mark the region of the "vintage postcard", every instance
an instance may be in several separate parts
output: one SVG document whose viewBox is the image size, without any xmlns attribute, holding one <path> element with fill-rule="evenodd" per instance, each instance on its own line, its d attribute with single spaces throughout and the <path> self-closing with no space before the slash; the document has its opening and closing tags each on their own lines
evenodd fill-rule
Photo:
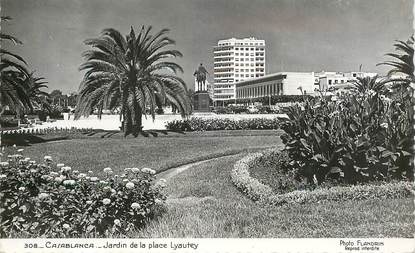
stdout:
<svg viewBox="0 0 415 253">
<path fill-rule="evenodd" d="M 414 227 L 414 37 L 413 0 L 61 0 L 1 0 L 0 146 L 0 252 L 413 252 Z"/>
</svg>

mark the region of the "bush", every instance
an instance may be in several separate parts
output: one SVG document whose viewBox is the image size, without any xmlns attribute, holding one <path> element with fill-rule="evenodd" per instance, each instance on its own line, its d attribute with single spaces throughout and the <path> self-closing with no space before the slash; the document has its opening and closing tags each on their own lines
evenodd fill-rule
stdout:
<svg viewBox="0 0 415 253">
<path fill-rule="evenodd" d="M 40 121 L 46 122 L 47 118 L 48 112 L 44 110 L 38 110 L 37 112 L 36 110 L 36 114 L 38 115 Z"/>
<path fill-rule="evenodd" d="M 233 114 L 233 111 L 231 107 L 215 107 L 214 110 L 215 113 L 220 114 Z"/>
<path fill-rule="evenodd" d="M 285 193 L 301 189 L 305 189 L 308 185 L 304 184 L 304 180 L 298 175 L 298 171 L 289 166 L 289 159 L 287 151 L 282 151 L 278 149 L 271 149 L 263 152 L 261 156 L 254 160 L 249 167 L 249 171 L 253 178 L 257 178 L 260 182 L 270 186 L 274 192 L 281 193 Z"/>
<path fill-rule="evenodd" d="M 259 129 L 278 129 L 279 125 L 278 119 L 269 119 L 261 118 L 247 119 L 235 120 L 226 118 L 222 119 L 216 118 L 199 118 L 195 117 L 190 119 L 180 120 L 175 120 L 167 123 L 166 128 L 170 130 L 181 131 L 203 131 L 226 130 L 236 130 Z"/>
<path fill-rule="evenodd" d="M 281 123 L 281 128 L 287 133 L 280 137 L 286 145 L 291 161 L 291 166 L 298 169 L 300 174 L 307 178 L 310 184 L 320 184 L 330 178 L 337 178 L 347 184 L 353 184 L 370 181 L 395 179 L 400 180 L 412 179 L 413 173 L 408 161 L 411 156 L 409 145 L 404 145 L 409 127 L 407 126 L 409 121 L 404 119 L 391 122 L 388 118 L 391 113 L 397 117 L 400 112 L 390 112 L 394 107 L 389 98 L 385 96 L 385 88 L 373 78 L 360 79 L 352 93 L 339 97 L 336 102 L 324 97 L 306 101 L 304 107 L 296 106 L 287 109 L 288 120 Z M 391 128 L 386 127 L 388 123 L 406 127 L 396 132 L 391 132 Z M 395 141 L 391 142 L 388 136 L 392 136 Z"/>
<path fill-rule="evenodd" d="M 0 120 L 0 124 L 2 128 L 15 127 L 19 126 L 18 125 L 18 120 L 13 118 L 1 118 Z"/>
<path fill-rule="evenodd" d="M 243 113 L 247 113 L 248 111 L 248 107 L 246 106 L 232 106 L 234 105 L 228 107 L 231 111 L 231 113 L 239 114 Z"/>
<path fill-rule="evenodd" d="M 321 201 L 331 201 L 348 200 L 375 199 L 398 198 L 407 197 L 414 194 L 414 187 L 413 183 L 407 182 L 397 182 L 385 183 L 374 185 L 337 186 L 328 188 L 321 187 L 313 190 L 296 190 L 286 193 L 280 194 L 273 191 L 271 187 L 262 183 L 257 179 L 250 176 L 250 170 L 263 156 L 269 154 L 268 151 L 249 154 L 235 163 L 234 168 L 231 172 L 231 179 L 235 186 L 253 200 L 266 205 L 279 205 L 299 203 L 309 203 Z"/>
<path fill-rule="evenodd" d="M 155 112 L 156 112 L 156 114 L 160 115 L 164 114 L 164 109 L 160 107 L 158 107 Z"/>
<path fill-rule="evenodd" d="M 57 105 L 53 105 L 50 110 L 49 115 L 51 119 L 63 119 L 63 108 L 61 106 Z"/>
<path fill-rule="evenodd" d="M 90 170 L 86 175 L 61 164 L 55 164 L 49 156 L 44 157 L 45 162 L 39 164 L 29 158 L 24 158 L 21 154 L 22 150 L 18 150 L 19 154 L 8 157 L 8 162 L 1 162 L 0 175 L 1 224 L 0 232 L 2 237 L 17 235 L 24 237 L 37 237 L 41 236 L 52 237 L 105 237 L 124 234 L 132 229 L 139 229 L 145 224 L 146 220 L 153 217 L 157 208 L 165 198 L 162 192 L 163 182 L 154 183 L 155 178 L 153 170 L 146 168 L 141 169 L 135 168 L 125 169 L 126 173 L 122 175 L 112 175 L 111 168 L 105 168 L 99 179 Z"/>
</svg>

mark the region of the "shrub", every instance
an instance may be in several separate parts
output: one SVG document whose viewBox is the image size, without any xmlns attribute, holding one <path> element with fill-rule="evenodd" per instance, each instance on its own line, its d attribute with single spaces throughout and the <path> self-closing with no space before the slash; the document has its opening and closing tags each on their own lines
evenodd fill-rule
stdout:
<svg viewBox="0 0 415 253">
<path fill-rule="evenodd" d="M 0 174 L 1 226 L 0 231 L 2 238 L 17 234 L 26 237 L 36 237 L 40 236 L 53 237 L 78 237 L 91 236 L 96 237 L 122 235 L 132 229 L 140 229 L 148 219 L 153 217 L 157 207 L 165 198 L 162 192 L 163 182 L 154 183 L 155 178 L 153 170 L 149 169 L 127 168 L 124 175 L 112 175 L 111 168 L 105 168 L 98 179 L 90 170 L 86 175 L 61 164 L 54 164 L 50 156 L 44 156 L 45 162 L 39 164 L 29 158 L 22 158 L 21 149 L 18 154 L 9 157 L 8 161 L 1 163 Z"/>
<path fill-rule="evenodd" d="M 3 116 L 0 120 L 0 124 L 2 128 L 15 127 L 19 126 L 18 125 L 18 120 L 13 118 L 3 118 Z"/>
<path fill-rule="evenodd" d="M 288 153 L 279 149 L 271 149 L 263 152 L 261 156 L 254 160 L 249 167 L 249 171 L 251 175 L 259 180 L 263 183 L 270 186 L 272 190 L 278 193 L 284 193 L 300 189 L 304 189 L 308 187 L 304 182 L 303 178 L 298 175 L 298 171 L 289 166 L 289 160 Z"/>
<path fill-rule="evenodd" d="M 225 118 L 222 119 L 218 118 L 199 118 L 195 117 L 190 119 L 180 120 L 175 120 L 167 123 L 166 128 L 170 130 L 183 131 L 203 131 L 226 130 L 235 130 L 258 129 L 278 129 L 279 125 L 278 119 L 270 119 L 260 118 L 246 119 L 236 120 Z"/>
<path fill-rule="evenodd" d="M 396 145 L 392 147 L 388 143 L 388 137 L 390 130 L 385 125 L 388 121 L 388 116 L 391 109 L 389 99 L 384 95 L 385 91 L 384 84 L 377 82 L 376 78 L 370 78 L 360 79 L 352 93 L 339 97 L 336 102 L 323 97 L 306 101 L 304 107 L 296 106 L 287 109 L 288 120 L 281 123 L 281 127 L 286 133 L 281 137 L 289 153 L 291 161 L 291 166 L 297 168 L 302 175 L 307 178 L 310 184 L 320 184 L 328 178 L 336 177 L 348 184 L 352 184 L 377 180 L 405 179 L 412 178 L 409 167 L 409 159 L 411 155 L 408 147 Z M 404 139 L 402 134 L 393 134 L 400 144 Z"/>
<path fill-rule="evenodd" d="M 319 188 L 312 190 L 297 190 L 282 194 L 274 192 L 271 187 L 265 184 L 261 183 L 258 179 L 251 177 L 249 171 L 265 154 L 266 156 L 268 151 L 249 154 L 234 164 L 234 168 L 231 172 L 231 179 L 235 186 L 253 200 L 266 205 L 280 205 L 298 203 L 309 203 L 321 201 L 336 201 L 350 199 L 350 200 L 373 199 L 398 198 L 407 197 L 414 194 L 414 183 L 401 181 L 401 182 L 384 183 L 376 185 L 372 184 L 368 185 L 338 186 L 327 188 Z"/>
<path fill-rule="evenodd" d="M 63 119 L 63 108 L 61 106 L 57 105 L 52 105 L 52 106 L 50 110 L 49 115 L 51 119 Z"/>
<path fill-rule="evenodd" d="M 243 113 L 247 113 L 248 111 L 247 106 L 234 106 L 232 105 L 227 108 L 231 109 L 231 113 L 239 114 Z"/>
<path fill-rule="evenodd" d="M 164 114 L 164 109 L 162 107 L 158 107 L 156 110 L 156 114 L 160 115 Z"/>
<path fill-rule="evenodd" d="M 233 114 L 233 112 L 232 108 L 228 107 L 215 107 L 214 110 L 215 113 L 220 114 Z"/>
</svg>

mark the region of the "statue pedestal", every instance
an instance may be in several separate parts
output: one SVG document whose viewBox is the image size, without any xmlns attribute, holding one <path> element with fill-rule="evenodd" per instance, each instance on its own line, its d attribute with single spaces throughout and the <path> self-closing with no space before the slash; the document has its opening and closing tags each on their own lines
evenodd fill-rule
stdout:
<svg viewBox="0 0 415 253">
<path fill-rule="evenodd" d="M 210 110 L 210 99 L 209 94 L 205 91 L 201 91 L 196 93 L 193 95 L 193 108 L 195 112 L 209 112 Z"/>
</svg>

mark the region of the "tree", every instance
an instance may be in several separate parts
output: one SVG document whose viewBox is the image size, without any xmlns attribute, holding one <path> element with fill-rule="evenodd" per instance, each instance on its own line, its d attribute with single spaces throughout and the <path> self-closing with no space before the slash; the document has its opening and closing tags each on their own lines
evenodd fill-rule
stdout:
<svg viewBox="0 0 415 253">
<path fill-rule="evenodd" d="M 387 53 L 386 56 L 389 56 L 395 59 L 387 61 L 381 63 L 377 65 L 387 65 L 393 67 L 388 73 L 389 76 L 396 74 L 402 74 L 407 77 L 413 82 L 414 80 L 414 64 L 413 60 L 414 52 L 414 36 L 412 36 L 405 42 L 398 39 L 394 45 L 396 52 L 398 53 Z"/>
<path fill-rule="evenodd" d="M 4 112 L 7 107 L 11 110 L 17 112 L 28 108 L 32 108 L 28 92 L 29 88 L 25 82 L 21 82 L 22 75 L 28 77 L 28 72 L 26 68 L 26 61 L 20 56 L 2 48 L 1 47 L 0 52 L 1 63 L 0 61 L 0 83 L 1 81 L 0 90 L 0 116 Z M 4 41 L 12 42 L 15 46 L 23 43 L 14 36 L 0 32 L 0 42 L 3 46 Z M 12 19 L 7 16 L 2 16 L 1 21 L 9 21 Z"/>
<path fill-rule="evenodd" d="M 385 65 L 393 67 L 388 73 L 388 78 L 387 82 L 392 83 L 391 87 L 394 92 L 393 97 L 392 95 L 393 100 L 391 104 L 389 128 L 388 129 L 388 145 L 391 150 L 403 150 L 404 152 L 408 152 L 413 156 L 414 138 L 414 112 L 413 108 L 414 104 L 414 97 L 413 99 L 415 78 L 414 73 L 414 64 L 413 60 L 414 54 L 414 38 L 412 35 L 406 42 L 397 40 L 394 46 L 396 52 L 387 54 L 385 55 L 393 58 L 377 65 Z M 400 169 L 406 170 L 409 178 L 413 181 L 413 160 L 409 157 L 405 157 L 400 162 Z M 397 73 L 399 76 L 395 77 Z"/>
<path fill-rule="evenodd" d="M 142 129 L 142 114 L 148 111 L 155 120 L 156 98 L 164 104 L 169 101 L 177 106 L 183 118 L 190 112 L 190 106 L 186 86 L 183 80 L 177 76 L 177 72 L 183 72 L 182 68 L 176 63 L 163 60 L 170 58 L 182 57 L 179 51 L 165 48 L 174 44 L 173 40 L 166 36 L 169 30 L 165 29 L 152 35 L 152 28 L 142 26 L 137 36 L 132 26 L 129 35 L 123 37 L 119 31 L 111 28 L 103 30 L 99 38 L 85 40 L 85 44 L 94 48 L 83 53 L 86 62 L 81 65 L 80 70 L 86 72 L 80 86 L 75 114 L 76 120 L 83 116 L 88 116 L 95 108 L 100 119 L 104 108 L 112 110 L 119 109 L 124 135 L 132 134 L 136 137 Z"/>
<path fill-rule="evenodd" d="M 36 77 L 33 71 L 28 76 L 24 76 L 24 79 L 22 80 L 28 88 L 28 92 L 27 93 L 31 103 L 32 107 L 33 108 L 37 108 L 37 109 L 50 111 L 51 110 L 49 94 L 47 92 L 40 90 L 47 87 L 48 89 L 47 82 L 44 77 Z"/>
</svg>

